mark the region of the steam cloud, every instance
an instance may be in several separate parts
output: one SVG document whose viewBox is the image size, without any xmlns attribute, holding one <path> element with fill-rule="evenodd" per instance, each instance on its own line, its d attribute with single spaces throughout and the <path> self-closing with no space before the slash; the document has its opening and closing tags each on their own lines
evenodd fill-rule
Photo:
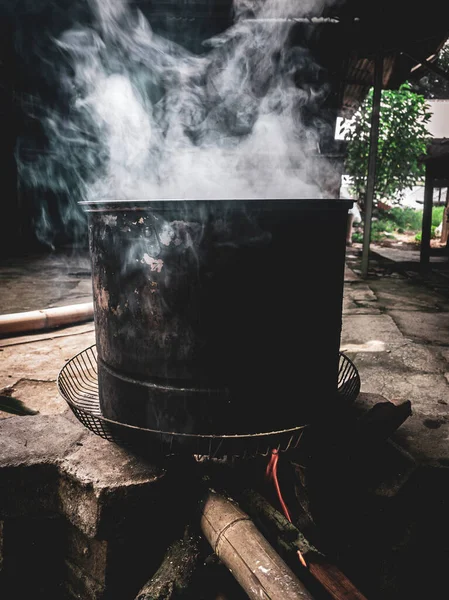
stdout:
<svg viewBox="0 0 449 600">
<path fill-rule="evenodd" d="M 142 13 L 128 6 L 126 0 L 91 0 L 95 19 L 90 27 L 74 26 L 54 41 L 61 55 L 61 87 L 69 106 L 67 111 L 46 113 L 43 124 L 49 143 L 48 151 L 37 160 L 24 160 L 19 151 L 20 177 L 36 186 L 49 184 L 56 193 L 65 192 L 74 200 L 158 198 L 283 198 L 320 197 L 326 194 L 316 181 L 325 181 L 325 171 L 331 169 L 319 155 L 316 123 L 306 123 L 304 116 L 311 105 L 320 104 L 326 91 L 321 84 L 313 85 L 313 77 L 300 77 L 318 70 L 307 50 L 287 43 L 292 23 L 284 20 L 289 17 L 320 16 L 327 0 L 234 0 L 234 25 L 222 34 L 205 42 L 205 52 L 198 55 L 155 33 Z"/>
</svg>

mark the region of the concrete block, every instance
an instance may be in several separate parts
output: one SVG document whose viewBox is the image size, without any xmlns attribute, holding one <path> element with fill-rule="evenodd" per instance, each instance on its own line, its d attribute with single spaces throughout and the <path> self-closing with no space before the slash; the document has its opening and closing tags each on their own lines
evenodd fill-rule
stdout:
<svg viewBox="0 0 449 600">
<path fill-rule="evenodd" d="M 145 503 L 149 509 L 154 502 L 159 502 L 160 482 L 164 479 L 165 471 L 162 466 L 153 465 L 123 449 L 90 433 L 79 446 L 73 447 L 72 451 L 59 461 L 59 471 L 61 475 L 59 482 L 59 499 L 62 512 L 66 515 L 67 519 L 87 535 L 92 537 L 106 535 L 104 532 L 126 528 L 136 518 L 140 510 L 150 519 L 148 511 L 143 509 Z"/>
<path fill-rule="evenodd" d="M 98 582 L 101 586 L 105 586 L 108 555 L 108 543 L 105 541 L 101 541 L 87 536 L 74 526 L 67 524 L 66 550 L 67 549 L 66 559 L 75 565 L 85 573 L 89 574 L 90 577 Z"/>
<path fill-rule="evenodd" d="M 145 503 L 150 506 L 157 493 L 155 484 L 165 477 L 165 469 L 137 457 L 117 446 L 90 433 L 78 423 L 60 416 L 38 416 L 31 417 L 11 417 L 0 422 L 0 484 L 11 491 L 0 504 L 0 515 L 6 516 L 53 511 L 61 512 L 87 535 L 95 537 L 102 526 L 106 532 L 109 526 L 115 529 L 134 519 L 133 513 Z"/>
<path fill-rule="evenodd" d="M 58 477 L 57 462 L 88 434 L 79 424 L 72 423 L 60 416 L 11 417 L 0 421 L 0 488 L 9 492 L 2 495 L 0 502 L 0 518 L 24 515 L 35 515 L 57 511 L 58 503 L 57 485 Z"/>
<path fill-rule="evenodd" d="M 27 467 L 44 464 L 53 465 L 58 461 L 87 436 L 87 432 L 80 424 L 71 422 L 59 415 L 53 416 L 36 415 L 24 417 L 13 417 L 0 421 L 0 470 L 9 467 Z"/>
</svg>

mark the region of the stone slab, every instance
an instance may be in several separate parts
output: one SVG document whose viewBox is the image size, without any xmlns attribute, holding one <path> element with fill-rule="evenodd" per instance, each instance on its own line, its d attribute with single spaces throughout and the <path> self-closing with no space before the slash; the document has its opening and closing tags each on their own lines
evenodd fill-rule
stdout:
<svg viewBox="0 0 449 600">
<path fill-rule="evenodd" d="M 114 444 L 95 435 L 88 434 L 77 447 L 72 447 L 72 451 L 61 458 L 59 465 L 61 470 L 68 476 L 77 480 L 80 484 L 93 486 L 97 492 L 104 489 L 112 490 L 118 488 L 130 487 L 145 484 L 152 483 L 160 478 L 165 472 L 164 467 L 156 465 L 137 457 L 128 451 Z"/>
<path fill-rule="evenodd" d="M 371 251 L 385 259 L 398 263 L 409 262 L 414 262 L 419 263 L 420 259 L 420 250 L 403 249 L 396 247 L 392 248 L 384 246 L 380 246 L 375 244 L 371 244 Z M 432 263 L 443 263 L 447 262 L 447 257 L 431 256 L 429 261 Z"/>
<path fill-rule="evenodd" d="M 387 279 L 377 279 L 370 282 L 370 286 L 373 290 L 383 310 L 393 310 L 397 309 L 406 310 L 414 310 L 428 312 L 437 312 L 449 310 L 449 302 L 447 297 L 431 288 L 423 285 L 418 285 L 408 280 L 402 281 Z"/>
<path fill-rule="evenodd" d="M 391 310 L 389 313 L 405 336 L 427 343 L 449 345 L 449 312 L 444 312 L 437 314 L 420 311 L 415 311 L 411 312 L 398 310 Z"/>
<path fill-rule="evenodd" d="M 360 276 L 354 272 L 351 268 L 346 265 L 345 267 L 344 276 L 344 281 L 345 283 L 349 283 L 360 280 Z"/>
<path fill-rule="evenodd" d="M 24 379 L 44 381 L 55 381 L 60 370 L 68 360 L 81 351 L 95 343 L 95 336 L 93 331 L 88 331 L 74 336 L 60 337 L 52 339 L 45 339 L 29 343 L 12 346 L 7 346 L 0 348 L 1 369 L 0 374 L 0 388 L 15 384 L 19 380 Z"/>
<path fill-rule="evenodd" d="M 363 283 L 359 283 L 349 286 L 345 286 L 343 301 L 343 315 L 350 314 L 380 314 L 380 310 L 377 301 L 377 297 L 369 287 L 369 286 Z"/>
<path fill-rule="evenodd" d="M 49 416 L 41 415 L 21 417 L 11 417 L 0 421 L 0 468 L 21 467 L 27 467 L 39 464 L 47 464 L 54 465 L 68 453 L 87 436 L 87 432 L 80 424 L 71 422 L 60 415 Z"/>
<path fill-rule="evenodd" d="M 403 343 L 403 336 L 392 318 L 385 314 L 379 315 L 346 315 L 343 321 L 341 340 L 342 347 L 351 344 L 355 345 L 360 344 L 362 345 L 373 341 L 384 342 L 386 350 L 387 348 Z"/>
<path fill-rule="evenodd" d="M 449 415 L 440 416 L 436 415 L 425 416 L 420 414 L 414 414 L 407 422 L 407 427 L 403 427 L 398 430 L 394 436 L 394 440 L 403 448 L 413 455 L 414 459 L 425 466 L 437 468 L 444 468 L 449 476 Z"/>
<path fill-rule="evenodd" d="M 90 272 L 90 260 L 87 251 L 69 252 L 59 252 L 9 259 L 3 262 L 0 269 L 0 314 L 28 311 L 79 303 L 89 302 L 92 298 L 92 288 Z"/>
<path fill-rule="evenodd" d="M 387 398 L 396 401 L 411 400 L 413 413 L 419 413 L 422 417 L 435 418 L 449 416 L 448 395 L 448 385 L 444 377 L 433 374 L 421 374 L 417 373 L 409 374 L 402 373 L 402 380 L 400 380 L 400 374 L 392 370 L 373 367 L 367 367 L 362 370 L 362 392 L 380 393 Z"/>
<path fill-rule="evenodd" d="M 59 482 L 59 497 L 62 510 L 70 522 L 91 537 L 99 535 L 100 530 L 124 528 L 132 517 L 129 512 L 129 507 L 147 502 L 150 508 L 153 491 L 160 488 L 156 485 L 165 476 L 164 466 L 152 464 L 111 443 L 90 433 L 78 447 L 60 461 L 59 468 L 61 475 Z"/>
<path fill-rule="evenodd" d="M 120 448 L 115 445 L 92 434 L 77 422 L 60 415 L 52 416 L 37 415 L 26 417 L 10 417 L 0 422 L 0 487 L 11 490 L 11 496 L 4 498 L 0 510 L 0 518 L 43 509 L 44 503 L 46 511 L 56 510 L 87 535 L 94 537 L 101 530 L 124 528 L 133 521 L 133 511 L 146 513 L 157 519 L 149 510 L 153 500 L 159 493 L 158 482 L 164 479 L 165 469 L 160 465 L 155 465 Z"/>
</svg>

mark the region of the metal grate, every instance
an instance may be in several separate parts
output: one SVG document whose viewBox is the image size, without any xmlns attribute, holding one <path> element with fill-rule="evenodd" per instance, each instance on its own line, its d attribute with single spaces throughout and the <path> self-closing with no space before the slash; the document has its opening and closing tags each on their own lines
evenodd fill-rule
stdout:
<svg viewBox="0 0 449 600">
<path fill-rule="evenodd" d="M 93 345 L 73 357 L 61 370 L 58 376 L 58 389 L 79 421 L 95 434 L 113 442 L 147 452 L 157 452 L 164 456 L 175 453 L 187 453 L 210 457 L 225 456 L 239 456 L 246 457 L 258 455 L 267 455 L 274 447 L 281 453 L 298 446 L 306 425 L 284 430 L 252 434 L 218 435 L 187 434 L 161 431 L 138 427 L 111 420 L 102 416 L 99 401 L 97 371 L 97 346 Z M 356 367 L 344 354 L 340 353 L 338 380 L 338 396 L 347 404 L 353 403 L 360 390 L 360 378 Z"/>
</svg>

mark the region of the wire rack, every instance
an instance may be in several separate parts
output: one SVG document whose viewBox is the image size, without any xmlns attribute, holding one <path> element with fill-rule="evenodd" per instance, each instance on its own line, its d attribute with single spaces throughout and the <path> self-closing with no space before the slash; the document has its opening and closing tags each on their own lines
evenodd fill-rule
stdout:
<svg viewBox="0 0 449 600">
<path fill-rule="evenodd" d="M 240 456 L 245 457 L 268 454 L 274 448 L 281 452 L 297 447 L 307 425 L 300 426 L 284 430 L 250 434 L 220 435 L 209 435 L 159 431 L 118 422 L 104 417 L 101 412 L 98 389 L 96 345 L 93 345 L 76 355 L 65 364 L 58 376 L 58 386 L 60 394 L 68 404 L 79 421 L 92 432 L 112 442 L 146 452 L 159 453 L 164 456 L 177 453 L 186 453 L 209 457 L 232 456 Z M 338 396 L 346 404 L 352 403 L 360 392 L 360 379 L 357 369 L 348 357 L 340 352 L 338 378 Z"/>
</svg>

